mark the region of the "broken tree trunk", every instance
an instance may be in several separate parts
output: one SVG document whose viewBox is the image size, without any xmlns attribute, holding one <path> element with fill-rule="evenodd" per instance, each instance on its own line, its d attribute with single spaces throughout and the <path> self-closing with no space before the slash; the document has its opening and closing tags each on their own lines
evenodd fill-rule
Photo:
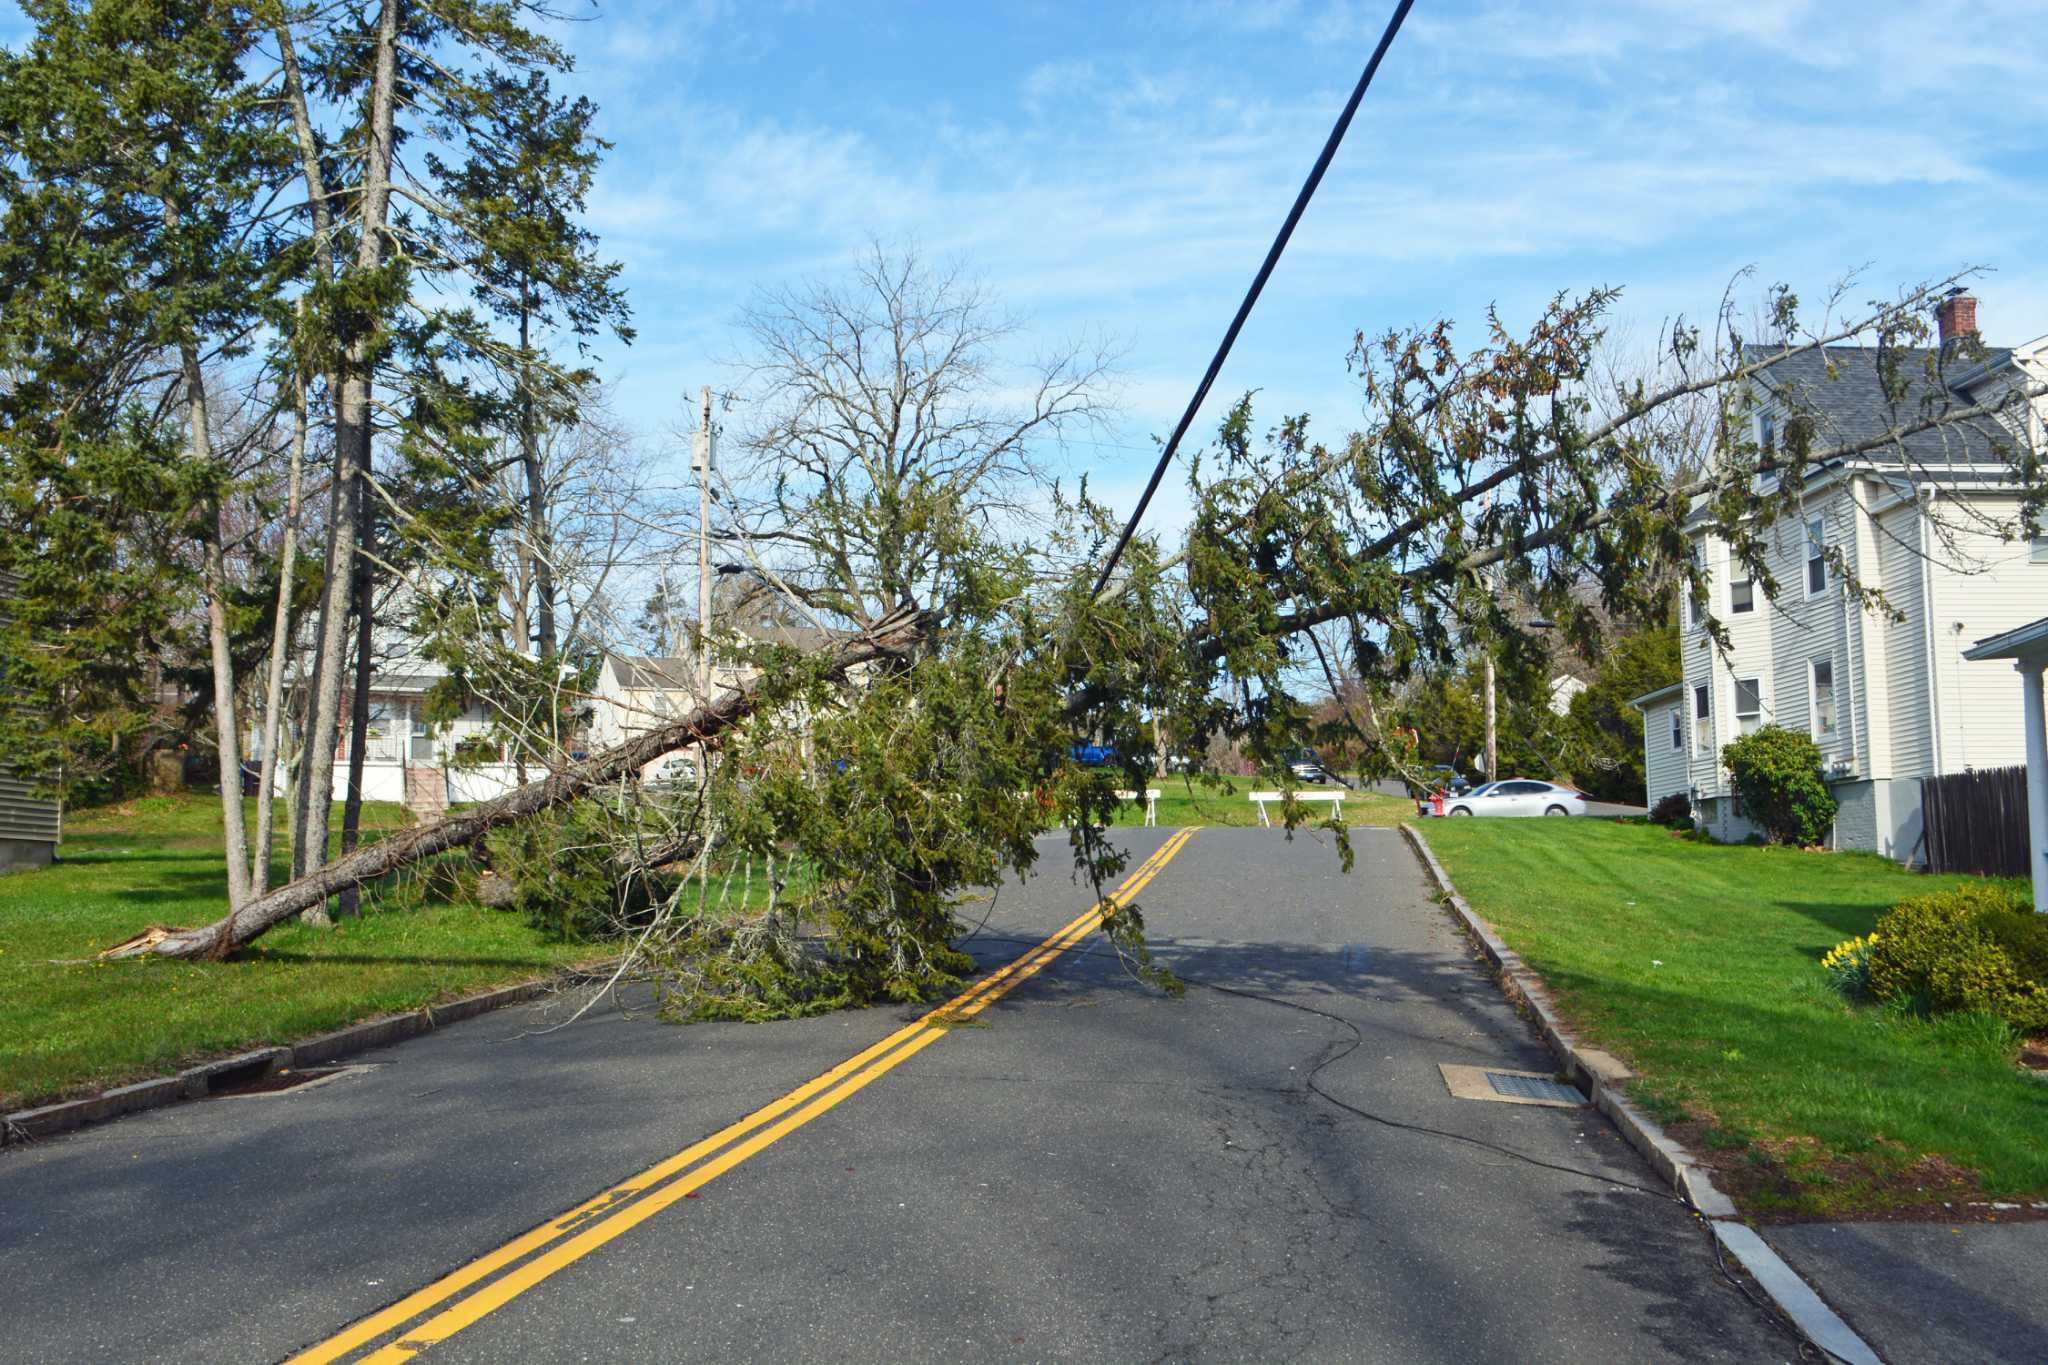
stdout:
<svg viewBox="0 0 2048 1365">
<path fill-rule="evenodd" d="M 399 833 L 344 856 L 246 904 L 212 924 L 113 952 L 112 956 L 157 955 L 179 958 L 218 958 L 246 944 L 276 924 L 350 886 L 373 880 L 429 856 L 470 844 L 489 831 L 574 800 L 605 783 L 640 770 L 659 756 L 712 738 L 746 717 L 756 706 L 759 683 L 749 680 L 682 718 L 457 815 Z M 913 611 L 896 613 L 862 634 L 841 641 L 822 652 L 827 677 L 838 678 L 860 664 L 905 653 L 922 637 L 921 619 Z"/>
</svg>

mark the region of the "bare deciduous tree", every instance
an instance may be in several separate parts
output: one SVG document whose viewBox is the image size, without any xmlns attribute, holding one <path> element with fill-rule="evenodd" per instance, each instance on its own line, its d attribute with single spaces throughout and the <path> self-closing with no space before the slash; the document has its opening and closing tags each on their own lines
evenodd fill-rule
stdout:
<svg viewBox="0 0 2048 1365">
<path fill-rule="evenodd" d="M 943 595 L 964 525 L 1012 527 L 1043 508 L 1043 449 L 1104 415 L 1111 353 L 1103 346 L 1069 345 L 1013 370 L 998 353 L 1015 326 L 964 270 L 930 264 L 914 249 L 869 245 L 844 284 L 824 282 L 765 296 L 746 315 L 750 417 L 743 444 L 747 459 L 731 478 L 738 531 L 752 541 L 777 547 L 788 586 L 810 609 L 859 624 L 912 604 L 944 615 Z"/>
</svg>

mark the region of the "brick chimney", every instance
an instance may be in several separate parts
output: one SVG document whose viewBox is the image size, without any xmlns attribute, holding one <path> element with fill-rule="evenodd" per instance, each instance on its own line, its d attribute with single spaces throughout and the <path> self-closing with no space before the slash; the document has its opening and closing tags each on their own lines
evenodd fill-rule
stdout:
<svg viewBox="0 0 2048 1365">
<path fill-rule="evenodd" d="M 1950 291 L 1937 306 L 1935 312 L 1941 346 L 1945 350 L 1977 332 L 1976 314 L 1977 299 L 1959 287 Z"/>
</svg>

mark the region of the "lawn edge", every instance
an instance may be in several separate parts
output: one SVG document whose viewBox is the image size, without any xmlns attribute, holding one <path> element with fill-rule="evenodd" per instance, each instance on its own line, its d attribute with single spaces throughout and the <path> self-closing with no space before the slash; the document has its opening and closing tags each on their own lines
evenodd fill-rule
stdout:
<svg viewBox="0 0 2048 1365">
<path fill-rule="evenodd" d="M 1581 1042 L 1559 1018 L 1543 980 L 1462 897 L 1419 829 L 1405 822 L 1399 827 L 1456 919 L 1494 967 L 1498 983 L 1507 999 L 1528 1011 L 1543 1038 L 1574 1081 L 1585 1088 L 1595 1108 L 1608 1117 L 1627 1140 L 1705 1222 L 1721 1247 L 1737 1259 L 1796 1328 L 1825 1352 L 1856 1365 L 1883 1365 L 1878 1355 L 1820 1295 L 1741 1219 L 1736 1204 L 1714 1185 L 1706 1168 L 1678 1141 L 1627 1099 L 1621 1088 L 1632 1074 L 1611 1054 Z"/>
<path fill-rule="evenodd" d="M 136 1113 L 209 1096 L 217 1079 L 230 1073 L 238 1080 L 254 1079 L 287 1068 L 304 1069 L 400 1042 L 479 1015 L 529 1001 L 557 987 L 587 975 L 605 965 L 585 963 L 451 1000 L 369 1019 L 285 1045 L 267 1046 L 202 1062 L 169 1075 L 113 1087 L 91 1095 L 0 1114 L 0 1150 Z"/>
</svg>

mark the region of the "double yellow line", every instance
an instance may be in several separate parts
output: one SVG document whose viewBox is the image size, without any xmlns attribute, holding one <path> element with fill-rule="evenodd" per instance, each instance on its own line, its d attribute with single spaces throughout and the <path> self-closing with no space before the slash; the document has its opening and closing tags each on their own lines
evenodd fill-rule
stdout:
<svg viewBox="0 0 2048 1365">
<path fill-rule="evenodd" d="M 946 1035 L 948 1025 L 973 1017 L 1077 944 L 1119 908 L 1128 905 L 1197 831 L 1192 827 L 1177 832 L 1103 900 L 1023 955 L 902 1029 L 734 1123 L 291 1358 L 287 1365 L 325 1365 L 343 1358 L 479 1285 L 483 1287 L 451 1304 L 361 1360 L 361 1365 L 403 1362 L 470 1325 L 562 1269 L 603 1246 L 819 1116 Z"/>
</svg>

